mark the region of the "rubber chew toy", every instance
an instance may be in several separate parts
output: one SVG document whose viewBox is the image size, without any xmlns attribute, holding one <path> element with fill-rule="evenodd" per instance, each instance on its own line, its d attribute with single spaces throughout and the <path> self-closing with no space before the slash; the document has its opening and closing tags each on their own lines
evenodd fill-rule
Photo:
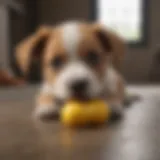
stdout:
<svg viewBox="0 0 160 160">
<path fill-rule="evenodd" d="M 61 111 L 61 120 L 64 125 L 69 126 L 85 126 L 91 124 L 101 124 L 107 121 L 108 120 L 110 116 L 110 112 L 109 108 L 105 102 L 101 100 L 92 100 L 94 101 L 83 102 L 75 101 L 71 101 L 64 105 L 64 106 Z"/>
</svg>

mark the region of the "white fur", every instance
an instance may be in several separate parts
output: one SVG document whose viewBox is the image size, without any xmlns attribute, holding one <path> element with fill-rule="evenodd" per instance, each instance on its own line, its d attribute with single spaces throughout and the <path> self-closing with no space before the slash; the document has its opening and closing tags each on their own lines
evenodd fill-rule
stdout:
<svg viewBox="0 0 160 160">
<path fill-rule="evenodd" d="M 54 95 L 58 97 L 59 98 L 65 99 L 70 98 L 71 94 L 70 87 L 69 89 L 70 84 L 71 84 L 77 80 L 86 79 L 88 80 L 89 84 L 89 88 L 87 92 L 88 96 L 89 96 L 93 97 L 97 95 L 101 92 L 102 88 L 101 84 L 98 80 L 94 73 L 83 63 L 81 62 L 76 62 L 78 61 L 70 63 L 68 66 L 65 67 L 65 68 L 56 79 L 56 82 L 54 82 L 54 90 L 53 88 Z"/>
<path fill-rule="evenodd" d="M 76 57 L 77 53 L 77 49 L 81 40 L 80 28 L 79 27 L 78 23 L 74 22 L 70 23 L 67 23 L 62 26 L 62 37 L 64 46 L 68 54 L 73 58 L 73 57 L 76 58 L 77 56 Z"/>
<path fill-rule="evenodd" d="M 40 117 L 47 116 L 51 114 L 58 113 L 58 107 L 57 107 L 52 104 L 43 104 L 36 106 L 36 107 L 34 111 L 34 116 L 36 117 Z"/>
<path fill-rule="evenodd" d="M 53 95 L 53 89 L 52 85 L 46 84 L 48 83 L 43 83 L 41 88 L 40 91 L 42 93 L 47 95 L 50 94 L 48 95 Z"/>
<path fill-rule="evenodd" d="M 118 87 L 117 89 L 118 80 L 118 76 L 116 72 L 113 68 L 108 66 L 107 71 L 106 69 L 105 81 L 105 85 L 106 87 L 105 88 L 110 92 L 113 94 L 116 94 Z"/>
<path fill-rule="evenodd" d="M 86 78 L 87 79 L 89 80 L 90 84 L 90 89 L 89 94 L 91 95 L 95 95 L 101 92 L 103 88 L 107 92 L 113 94 L 113 95 L 117 93 L 118 87 L 117 89 L 118 77 L 116 72 L 112 67 L 108 67 L 108 68 L 105 75 L 104 80 L 103 82 L 99 82 L 96 76 L 84 63 L 75 61 L 69 64 L 65 68 L 57 77 L 55 82 L 51 85 L 47 84 L 43 84 L 41 89 L 43 93 L 50 94 L 52 94 L 61 98 L 68 98 L 69 95 L 70 97 L 69 84 L 73 81 Z"/>
<path fill-rule="evenodd" d="M 111 65 L 106 71 L 106 74 L 104 80 L 105 78 L 105 87 L 104 87 L 107 93 L 108 91 L 112 96 L 116 96 L 118 91 L 118 83 L 120 76 L 119 78 L 118 74 L 114 68 L 113 69 Z M 110 107 L 113 112 L 118 114 L 119 115 L 123 115 L 123 105 L 121 100 L 119 99 L 120 100 L 116 99 L 118 100 L 112 101 L 109 105 Z"/>
</svg>

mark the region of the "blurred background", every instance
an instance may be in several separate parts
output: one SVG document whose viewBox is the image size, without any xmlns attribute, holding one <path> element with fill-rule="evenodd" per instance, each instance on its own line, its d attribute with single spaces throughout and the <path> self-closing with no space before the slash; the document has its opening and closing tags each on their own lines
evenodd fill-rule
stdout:
<svg viewBox="0 0 160 160">
<path fill-rule="evenodd" d="M 98 159 L 103 160 L 115 160 L 119 159 L 128 160 L 160 160 L 160 154 L 159 150 L 160 146 L 160 124 L 160 86 L 160 20 L 159 16 L 160 10 L 160 0 L 0 0 L 0 160 L 51 160 L 55 159 L 62 160 L 94 160 Z M 50 123 L 42 123 L 34 119 L 33 112 L 35 108 L 35 97 L 40 85 L 27 85 L 23 87 L 11 87 L 7 88 L 3 86 L 11 86 L 23 84 L 23 80 L 16 78 L 21 75 L 14 58 L 14 48 L 25 38 L 36 31 L 38 27 L 45 24 L 52 25 L 69 20 L 77 20 L 96 21 L 103 24 L 118 33 L 125 39 L 128 46 L 123 68 L 123 74 L 128 83 L 133 85 L 127 87 L 128 97 L 138 97 L 131 106 L 125 109 L 125 113 L 123 118 L 112 125 L 100 128 L 88 128 L 77 130 L 71 130 L 66 128 L 57 121 Z M 32 83 L 39 82 L 39 72 L 33 69 L 27 80 Z M 151 85 L 156 83 L 159 85 Z"/>
<path fill-rule="evenodd" d="M 129 83 L 160 83 L 160 71 L 159 67 L 160 63 L 160 35 L 160 31 L 159 10 L 160 0 L 154 0 L 151 1 L 147 0 L 135 0 L 133 1 L 123 0 L 66 0 L 68 1 L 60 0 L 0 0 L 0 18 L 1 22 L 0 29 L 0 65 L 17 75 L 18 73 L 13 55 L 14 51 L 14 47 L 23 39 L 32 33 L 40 26 L 44 24 L 54 25 L 60 22 L 68 20 L 78 20 L 97 21 L 109 27 L 117 32 L 125 38 L 127 42 L 129 47 L 125 60 L 124 66 L 123 73 L 125 77 Z M 34 73 L 31 78 L 34 79 Z"/>
</svg>

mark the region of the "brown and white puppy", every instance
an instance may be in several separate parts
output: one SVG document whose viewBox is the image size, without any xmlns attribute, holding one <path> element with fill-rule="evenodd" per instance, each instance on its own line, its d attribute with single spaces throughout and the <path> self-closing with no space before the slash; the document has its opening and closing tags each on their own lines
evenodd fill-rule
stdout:
<svg viewBox="0 0 160 160">
<path fill-rule="evenodd" d="M 53 27 L 42 27 L 33 35 L 21 43 L 17 48 L 16 53 L 17 61 L 23 72 L 27 75 L 31 61 L 36 57 L 42 60 L 43 80 L 42 88 L 38 97 L 35 112 L 38 117 L 49 117 L 59 113 L 59 107 L 57 100 L 65 101 L 73 98 L 82 99 L 86 98 L 91 99 L 100 97 L 109 102 L 113 111 L 120 115 L 123 113 L 124 84 L 122 78 L 118 72 L 120 68 L 125 52 L 125 45 L 122 39 L 115 34 L 99 25 L 95 24 L 75 22 L 69 22 Z"/>
</svg>

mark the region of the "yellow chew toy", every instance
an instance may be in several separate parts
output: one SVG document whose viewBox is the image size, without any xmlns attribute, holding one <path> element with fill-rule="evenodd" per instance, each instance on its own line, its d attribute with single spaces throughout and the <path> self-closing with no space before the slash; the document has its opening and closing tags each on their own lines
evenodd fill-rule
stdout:
<svg viewBox="0 0 160 160">
<path fill-rule="evenodd" d="M 92 100 L 94 101 L 83 102 L 75 101 L 71 101 L 64 105 L 64 106 L 61 111 L 61 120 L 64 125 L 69 126 L 82 126 L 92 124 L 101 124 L 108 120 L 110 116 L 110 112 L 109 108 L 105 102 L 101 100 Z"/>
</svg>

